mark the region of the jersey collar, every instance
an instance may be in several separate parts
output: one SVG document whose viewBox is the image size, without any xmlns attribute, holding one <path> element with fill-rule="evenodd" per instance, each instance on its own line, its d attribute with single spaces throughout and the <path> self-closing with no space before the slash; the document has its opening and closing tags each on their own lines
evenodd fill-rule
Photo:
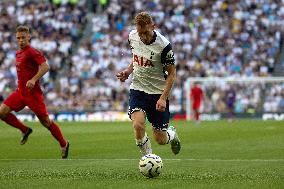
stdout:
<svg viewBox="0 0 284 189">
<path fill-rule="evenodd" d="M 149 44 L 145 44 L 147 45 L 150 45 L 156 41 L 157 35 L 155 31 L 153 31 L 154 33 L 153 37 Z"/>
<path fill-rule="evenodd" d="M 19 51 L 23 51 L 30 47 L 30 44 L 27 45 L 22 49 L 19 48 Z"/>
</svg>

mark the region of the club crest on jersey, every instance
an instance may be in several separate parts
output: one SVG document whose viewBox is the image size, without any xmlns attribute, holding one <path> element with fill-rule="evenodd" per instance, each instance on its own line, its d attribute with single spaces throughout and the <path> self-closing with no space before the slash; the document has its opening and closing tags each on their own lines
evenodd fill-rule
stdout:
<svg viewBox="0 0 284 189">
<path fill-rule="evenodd" d="M 134 54 L 133 58 L 133 62 L 137 62 L 139 66 L 144 67 L 154 67 L 154 65 L 152 61 L 147 59 L 143 57 L 140 57 L 140 58 L 136 55 Z"/>
</svg>

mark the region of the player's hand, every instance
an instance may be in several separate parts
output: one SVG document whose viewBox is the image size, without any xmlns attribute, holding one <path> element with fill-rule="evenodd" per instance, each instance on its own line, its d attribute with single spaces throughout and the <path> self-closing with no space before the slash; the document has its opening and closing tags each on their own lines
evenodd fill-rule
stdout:
<svg viewBox="0 0 284 189">
<path fill-rule="evenodd" d="M 26 87 L 29 89 L 33 89 L 33 88 L 35 85 L 35 81 L 31 79 L 32 80 L 28 80 L 26 84 Z"/>
<path fill-rule="evenodd" d="M 156 110 L 162 112 L 164 112 L 166 109 L 166 100 L 160 99 L 159 99 L 156 104 Z"/>
<path fill-rule="evenodd" d="M 128 80 L 128 78 L 130 74 L 125 70 L 123 71 L 122 71 L 116 74 L 117 79 L 118 79 L 122 82 L 124 82 L 127 78 Z"/>
</svg>

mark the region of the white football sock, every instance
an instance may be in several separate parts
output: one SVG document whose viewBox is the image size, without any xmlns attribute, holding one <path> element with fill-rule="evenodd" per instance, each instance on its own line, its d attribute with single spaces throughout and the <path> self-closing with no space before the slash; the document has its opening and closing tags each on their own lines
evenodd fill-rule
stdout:
<svg viewBox="0 0 284 189">
<path fill-rule="evenodd" d="M 150 140 L 147 135 L 146 132 L 144 136 L 142 139 L 136 139 L 136 144 L 139 148 L 142 155 L 151 154 L 152 152 Z"/>
<path fill-rule="evenodd" d="M 135 139 L 136 141 L 136 145 L 142 145 L 147 141 L 148 137 L 146 133 L 145 133 L 144 137 L 141 139 Z"/>
</svg>

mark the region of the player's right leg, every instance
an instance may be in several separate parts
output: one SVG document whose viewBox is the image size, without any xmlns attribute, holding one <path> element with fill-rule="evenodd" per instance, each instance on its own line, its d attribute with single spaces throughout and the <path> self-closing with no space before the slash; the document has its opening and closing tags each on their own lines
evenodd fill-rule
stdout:
<svg viewBox="0 0 284 189">
<path fill-rule="evenodd" d="M 228 122 L 233 122 L 234 116 L 234 106 L 231 102 L 231 104 L 228 104 L 228 109 L 227 107 L 228 111 Z"/>
<path fill-rule="evenodd" d="M 20 130 L 21 131 L 23 136 L 21 141 L 20 142 L 22 145 L 26 143 L 30 134 L 32 133 L 32 129 L 26 126 L 20 121 L 17 119 L 15 115 L 10 112 L 13 111 L 19 111 L 25 107 L 25 106 L 21 99 L 21 94 L 20 96 L 19 92 L 15 91 L 1 104 L 0 109 L 0 119 L 1 119 L 9 125 Z"/>
<path fill-rule="evenodd" d="M 136 144 L 139 148 L 142 156 L 148 154 L 152 153 L 152 150 L 150 140 L 146 133 L 146 124 L 145 126 L 146 118 L 146 114 L 145 110 L 147 109 L 147 105 L 150 103 L 145 98 L 145 94 L 144 92 L 131 89 L 129 95 L 129 110 L 128 114 L 129 116 L 132 121 L 134 132 L 135 134 Z"/>
<path fill-rule="evenodd" d="M 147 137 L 145 122 L 145 115 L 143 111 L 135 111 L 135 112 L 131 114 L 131 117 L 135 135 L 136 143 L 136 144 L 139 148 L 142 156 L 146 155 L 147 154 L 151 154 L 152 152 L 152 150 L 150 140 L 148 136 Z"/>
</svg>

